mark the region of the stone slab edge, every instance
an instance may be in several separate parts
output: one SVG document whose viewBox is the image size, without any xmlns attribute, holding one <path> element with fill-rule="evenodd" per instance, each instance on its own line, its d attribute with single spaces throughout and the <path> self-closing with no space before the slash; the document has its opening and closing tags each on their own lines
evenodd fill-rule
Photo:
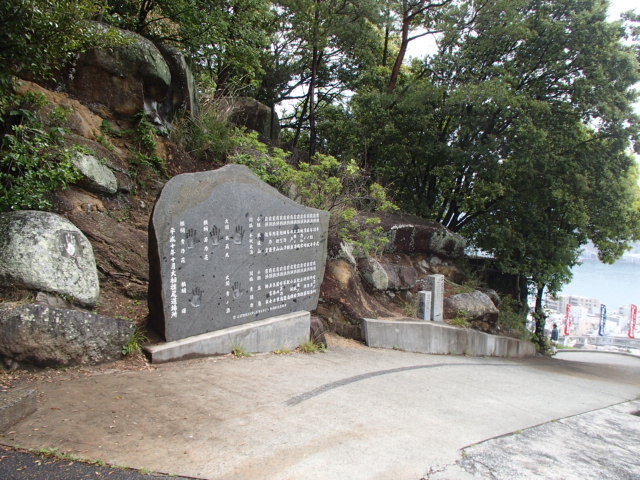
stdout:
<svg viewBox="0 0 640 480">
<path fill-rule="evenodd" d="M 161 363 L 183 359 L 231 353 L 235 347 L 240 346 L 248 352 L 255 353 L 263 353 L 286 348 L 293 349 L 310 339 L 310 312 L 300 311 L 258 321 L 198 335 L 162 344 L 146 347 L 145 350 L 150 357 L 152 363 Z"/>
<path fill-rule="evenodd" d="M 490 356 L 514 358 L 520 358 L 534 356 L 536 352 L 535 346 L 531 343 L 508 337 L 492 335 L 474 330 L 459 328 L 440 323 L 417 321 L 392 321 L 372 319 L 363 319 L 362 326 L 362 331 L 366 344 L 371 347 L 384 348 L 394 348 L 412 352 L 436 354 L 450 354 L 478 356 Z"/>
<path fill-rule="evenodd" d="M 4 393 L 0 393 L 0 432 L 7 430 L 7 429 L 35 412 L 37 407 L 37 394 L 36 390 L 13 390 Z"/>
</svg>

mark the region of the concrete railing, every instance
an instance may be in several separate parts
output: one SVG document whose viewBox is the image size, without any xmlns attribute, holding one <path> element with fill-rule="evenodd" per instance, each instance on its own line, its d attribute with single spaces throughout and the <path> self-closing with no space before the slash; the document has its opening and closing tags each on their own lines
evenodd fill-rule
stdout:
<svg viewBox="0 0 640 480">
<path fill-rule="evenodd" d="M 475 330 L 453 327 L 442 322 L 406 320 L 391 320 L 363 319 L 362 328 L 366 344 L 371 347 L 384 348 L 391 348 L 420 353 L 505 357 L 518 358 L 534 356 L 537 352 L 533 343 L 497 335 L 492 335 Z"/>
<path fill-rule="evenodd" d="M 567 336 L 560 338 L 559 344 L 570 347 L 600 350 L 605 351 L 610 351 L 625 352 L 640 355 L 640 339 L 634 339 L 623 337 L 601 336 Z"/>
</svg>

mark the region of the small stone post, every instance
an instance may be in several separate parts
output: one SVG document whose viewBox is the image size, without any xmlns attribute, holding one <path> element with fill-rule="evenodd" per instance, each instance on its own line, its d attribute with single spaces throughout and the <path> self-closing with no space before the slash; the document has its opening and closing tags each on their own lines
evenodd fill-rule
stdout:
<svg viewBox="0 0 640 480">
<path fill-rule="evenodd" d="M 444 288 L 444 275 L 437 274 L 427 276 L 426 280 L 427 288 L 431 293 L 431 321 L 443 322 L 443 310 Z"/>
<path fill-rule="evenodd" d="M 419 314 L 420 318 L 424 321 L 430 321 L 431 317 L 432 295 L 430 291 L 423 290 L 418 292 L 419 294 Z"/>
</svg>

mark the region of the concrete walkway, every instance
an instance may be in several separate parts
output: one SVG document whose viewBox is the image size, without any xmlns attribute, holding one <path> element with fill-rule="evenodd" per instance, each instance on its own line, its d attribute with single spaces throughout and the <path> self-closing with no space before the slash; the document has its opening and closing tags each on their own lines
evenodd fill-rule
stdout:
<svg viewBox="0 0 640 480">
<path fill-rule="evenodd" d="M 370 348 L 340 340 L 327 353 L 284 355 L 269 354 L 248 358 L 211 358 L 164 364 L 140 371 L 69 372 L 50 382 L 24 385 L 39 390 L 38 411 L 0 437 L 0 443 L 27 448 L 54 447 L 83 458 L 181 476 L 220 480 L 407 479 L 481 478 L 486 473 L 462 463 L 461 450 L 467 446 L 564 418 L 620 404 L 619 409 L 635 409 L 630 401 L 640 399 L 640 359 L 624 356 L 585 353 L 519 360 L 428 355 Z M 557 454 L 567 463 L 593 462 L 592 475 L 578 478 L 607 478 L 597 473 L 597 458 L 588 456 L 589 440 L 584 436 L 585 456 Z M 628 440 L 635 450 L 640 442 L 640 417 L 624 414 L 630 426 Z M 615 426 L 599 422 L 599 436 L 616 435 Z M 517 478 L 569 478 L 554 475 L 555 465 L 549 465 L 549 477 L 523 474 Z M 640 473 L 638 455 L 630 463 Z"/>
</svg>

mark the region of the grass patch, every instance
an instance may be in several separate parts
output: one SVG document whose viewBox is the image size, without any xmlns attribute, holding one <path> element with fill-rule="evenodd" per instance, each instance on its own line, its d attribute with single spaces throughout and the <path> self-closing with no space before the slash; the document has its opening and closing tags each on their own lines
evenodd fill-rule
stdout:
<svg viewBox="0 0 640 480">
<path fill-rule="evenodd" d="M 148 340 L 143 328 L 139 326 L 136 327 L 132 336 L 129 341 L 122 349 L 122 354 L 126 356 L 141 352 L 144 345 Z"/>
<path fill-rule="evenodd" d="M 57 448 L 43 448 L 39 449 L 29 449 L 28 451 L 42 456 L 48 458 L 72 462 L 80 462 L 93 465 L 100 466 L 105 466 L 107 465 L 104 461 L 100 460 L 83 459 L 75 455 L 66 453 L 61 451 Z"/>
<path fill-rule="evenodd" d="M 317 343 L 311 340 L 307 340 L 301 344 L 299 348 L 301 352 L 306 353 L 322 353 L 326 352 L 326 345 L 322 343 Z"/>
<path fill-rule="evenodd" d="M 235 345 L 232 350 L 231 352 L 234 356 L 238 358 L 247 357 L 251 357 L 252 353 L 247 350 L 246 348 L 241 345 Z"/>
<path fill-rule="evenodd" d="M 411 299 L 406 301 L 401 301 L 400 304 L 404 315 L 411 318 L 417 318 L 419 313 L 419 302 L 415 299 Z"/>
<path fill-rule="evenodd" d="M 274 351 L 273 353 L 277 355 L 286 355 L 294 353 L 292 352 L 294 351 L 288 348 L 283 348 L 285 349 L 279 349 Z"/>
<path fill-rule="evenodd" d="M 468 317 L 465 315 L 459 315 L 457 316 L 451 320 L 451 324 L 454 326 L 461 328 L 470 328 L 471 324 Z"/>
</svg>

